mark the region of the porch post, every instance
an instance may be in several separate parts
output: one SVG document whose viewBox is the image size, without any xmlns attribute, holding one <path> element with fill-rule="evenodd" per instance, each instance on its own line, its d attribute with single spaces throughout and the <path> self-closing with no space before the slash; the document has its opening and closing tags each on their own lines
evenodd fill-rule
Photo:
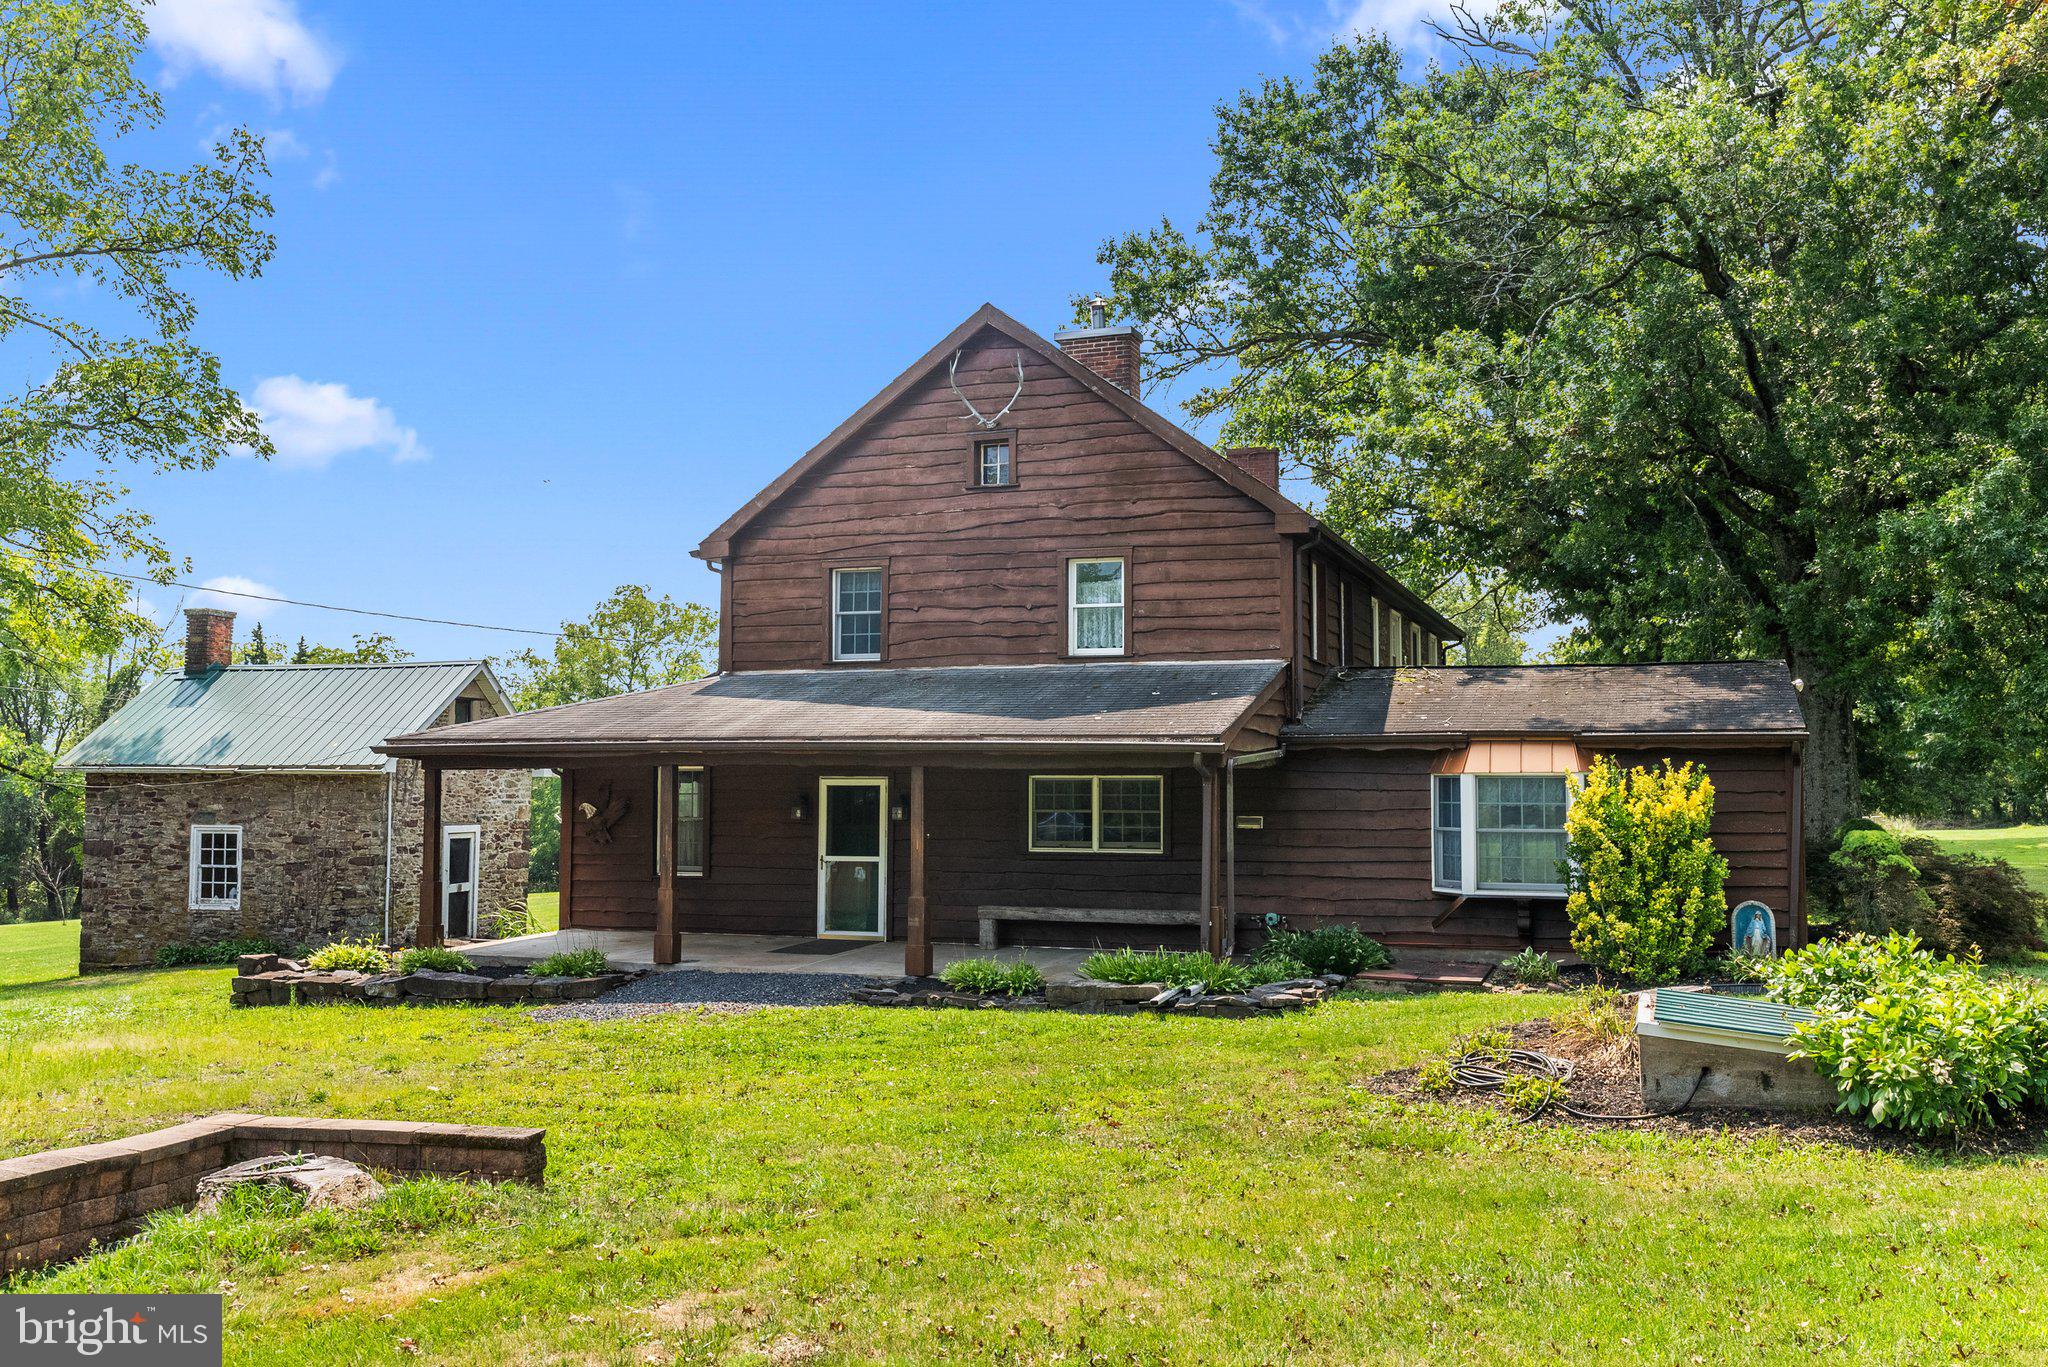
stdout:
<svg viewBox="0 0 2048 1367">
<path fill-rule="evenodd" d="M 558 871 L 558 929 L 568 929 L 574 924 L 573 859 L 574 769 L 564 766 L 560 771 L 560 797 Z"/>
<path fill-rule="evenodd" d="M 441 859 L 442 771 L 433 761 L 422 761 L 422 846 L 419 889 L 419 908 L 416 923 L 416 944 L 422 947 L 437 946 L 443 943 L 441 919 Z"/>
<path fill-rule="evenodd" d="M 1219 781 L 1217 768 L 1204 764 L 1201 768 L 1202 818 L 1199 891 L 1202 940 L 1203 949 L 1220 958 L 1224 951 L 1222 917 L 1219 901 L 1220 883 L 1218 872 Z"/>
<path fill-rule="evenodd" d="M 920 764 L 912 766 L 910 777 L 910 876 L 907 904 L 908 934 L 905 951 L 905 971 L 908 976 L 930 976 L 933 961 L 927 913 L 926 876 L 926 768 Z"/>
<path fill-rule="evenodd" d="M 676 874 L 676 766 L 672 764 L 657 765 L 656 840 L 659 884 L 658 889 L 653 960 L 658 965 L 675 964 L 679 958 L 675 916 Z"/>
</svg>

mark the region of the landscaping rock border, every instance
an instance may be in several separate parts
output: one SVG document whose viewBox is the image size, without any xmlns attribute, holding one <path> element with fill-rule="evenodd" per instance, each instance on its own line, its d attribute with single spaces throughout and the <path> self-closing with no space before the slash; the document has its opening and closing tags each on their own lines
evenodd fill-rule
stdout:
<svg viewBox="0 0 2048 1367">
<path fill-rule="evenodd" d="M 1041 1011 L 1049 1009 L 1084 1014 L 1136 1014 L 1144 1011 L 1241 1019 L 1305 1009 L 1325 1001 L 1348 981 L 1344 975 L 1334 973 L 1255 987 L 1241 993 L 1207 993 L 1198 987 L 1172 988 L 1160 983 L 1126 984 L 1102 982 L 1078 975 L 1049 982 L 1043 994 L 1021 997 L 963 992 L 935 978 L 911 977 L 850 992 L 850 1001 L 871 1006 Z"/>
<path fill-rule="evenodd" d="M 428 970 L 371 974 L 355 971 L 310 971 L 300 962 L 274 954 L 240 955 L 231 988 L 231 1006 L 257 1006 L 351 1002 L 371 1005 L 464 1003 L 507 1004 L 590 1000 L 643 975 L 640 971 L 618 970 L 587 977 L 496 976 Z"/>
</svg>

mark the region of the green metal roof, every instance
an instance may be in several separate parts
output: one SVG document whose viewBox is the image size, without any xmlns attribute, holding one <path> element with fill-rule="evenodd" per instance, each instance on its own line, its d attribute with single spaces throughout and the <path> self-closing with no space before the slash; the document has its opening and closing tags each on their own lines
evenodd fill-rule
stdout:
<svg viewBox="0 0 2048 1367">
<path fill-rule="evenodd" d="M 1659 1024 L 1681 1025 L 1763 1037 L 1781 1041 L 1789 1038 L 1795 1025 L 1818 1018 L 1812 1011 L 1756 997 L 1709 992 L 1663 989 L 1656 991 L 1653 1019 Z"/>
<path fill-rule="evenodd" d="M 388 762 L 370 748 L 391 736 L 426 729 L 481 671 L 490 697 L 502 696 L 481 661 L 388 664 L 231 666 L 192 676 L 177 673 L 161 676 L 63 757 L 63 767 L 81 769 L 221 769 L 381 771 Z"/>
</svg>

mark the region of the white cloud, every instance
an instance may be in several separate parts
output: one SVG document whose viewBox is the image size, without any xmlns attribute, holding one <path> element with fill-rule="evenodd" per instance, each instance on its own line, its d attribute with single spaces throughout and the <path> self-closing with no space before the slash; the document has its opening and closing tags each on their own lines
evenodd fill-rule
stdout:
<svg viewBox="0 0 2048 1367">
<path fill-rule="evenodd" d="M 353 395 L 345 384 L 309 381 L 294 374 L 261 379 L 252 393 L 252 404 L 275 448 L 279 464 L 322 469 L 337 456 L 359 451 L 385 451 L 395 463 L 428 458 L 429 453 L 413 428 L 402 426 L 388 407 L 373 397 Z"/>
<path fill-rule="evenodd" d="M 1350 38 L 1369 33 L 1383 33 L 1398 46 L 1409 49 L 1433 47 L 1441 42 L 1429 25 L 1432 20 L 1450 26 L 1454 0 L 1356 0 L 1342 8 L 1336 36 Z M 1483 14 L 1493 7 L 1485 3 L 1467 3 L 1466 8 L 1475 14 Z"/>
<path fill-rule="evenodd" d="M 243 576 L 227 575 L 208 578 L 184 603 L 184 607 L 221 609 L 237 613 L 236 634 L 238 643 L 246 640 L 248 627 L 259 621 L 268 628 L 286 605 L 265 600 L 282 597 L 278 588 Z M 174 623 L 172 629 L 182 633 L 182 627 Z"/>
<path fill-rule="evenodd" d="M 330 148 L 324 155 L 324 162 L 321 168 L 315 175 L 312 181 L 313 188 L 322 191 L 330 188 L 341 179 L 336 156 Z"/>
<path fill-rule="evenodd" d="M 297 159 L 307 157 L 309 149 L 292 128 L 265 129 L 262 135 L 267 155 L 274 160 Z"/>
<path fill-rule="evenodd" d="M 1238 15 L 1277 48 L 1317 50 L 1335 39 L 1351 39 L 1367 33 L 1383 33 L 1400 47 L 1420 52 L 1441 46 L 1441 41 L 1430 27 L 1431 20 L 1449 24 L 1456 0 L 1311 0 L 1307 3 L 1294 3 L 1289 0 L 1229 0 Z M 1494 8 L 1493 0 L 1465 0 L 1465 8 L 1479 16 Z"/>
<path fill-rule="evenodd" d="M 204 69 L 224 81 L 276 97 L 288 94 L 297 101 L 316 100 L 328 90 L 342 61 L 338 51 L 301 21 L 294 0 L 152 0 L 147 17 L 152 45 L 166 61 L 168 79 L 176 80 L 196 69 Z"/>
</svg>

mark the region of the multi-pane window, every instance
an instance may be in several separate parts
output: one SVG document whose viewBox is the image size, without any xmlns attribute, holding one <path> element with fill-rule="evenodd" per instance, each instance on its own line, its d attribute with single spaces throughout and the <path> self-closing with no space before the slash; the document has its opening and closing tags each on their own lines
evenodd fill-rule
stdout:
<svg viewBox="0 0 2048 1367">
<path fill-rule="evenodd" d="M 1122 558 L 1089 558 L 1069 561 L 1069 625 L 1070 653 L 1077 655 L 1117 655 L 1125 652 L 1126 563 Z"/>
<path fill-rule="evenodd" d="M 1138 853 L 1153 854 L 1164 852 L 1164 779 L 1154 776 L 1032 776 L 1029 780 L 1029 849 L 1044 852 Z"/>
<path fill-rule="evenodd" d="M 1462 793 L 1462 778 L 1457 775 L 1434 776 L 1433 828 L 1434 844 L 1433 883 L 1438 889 L 1459 892 L 1464 889 Z"/>
<path fill-rule="evenodd" d="M 675 846 L 676 872 L 682 876 L 700 876 L 706 872 L 708 851 L 708 808 L 707 775 L 703 769 L 677 769 L 676 776 L 675 818 L 676 822 Z"/>
<path fill-rule="evenodd" d="M 847 569 L 833 571 L 833 659 L 840 661 L 875 661 L 881 659 L 883 576 L 881 569 Z"/>
<path fill-rule="evenodd" d="M 1433 884 L 1438 890 L 1468 894 L 1561 893 L 1565 890 L 1566 841 L 1563 827 L 1569 802 L 1569 778 L 1559 774 L 1480 774 L 1438 776 L 1432 780 Z"/>
<path fill-rule="evenodd" d="M 1008 439 L 992 439 L 979 442 L 975 446 L 976 459 L 975 463 L 976 483 L 983 487 L 1007 486 L 1013 482 L 1012 448 Z"/>
<path fill-rule="evenodd" d="M 1321 563 L 1311 560 L 1309 567 L 1310 624 L 1309 629 L 1309 658 L 1319 661 L 1324 658 L 1323 578 Z"/>
<path fill-rule="evenodd" d="M 240 826 L 208 825 L 191 827 L 188 889 L 190 906 L 194 908 L 234 908 L 239 907 L 242 833 Z"/>
</svg>

